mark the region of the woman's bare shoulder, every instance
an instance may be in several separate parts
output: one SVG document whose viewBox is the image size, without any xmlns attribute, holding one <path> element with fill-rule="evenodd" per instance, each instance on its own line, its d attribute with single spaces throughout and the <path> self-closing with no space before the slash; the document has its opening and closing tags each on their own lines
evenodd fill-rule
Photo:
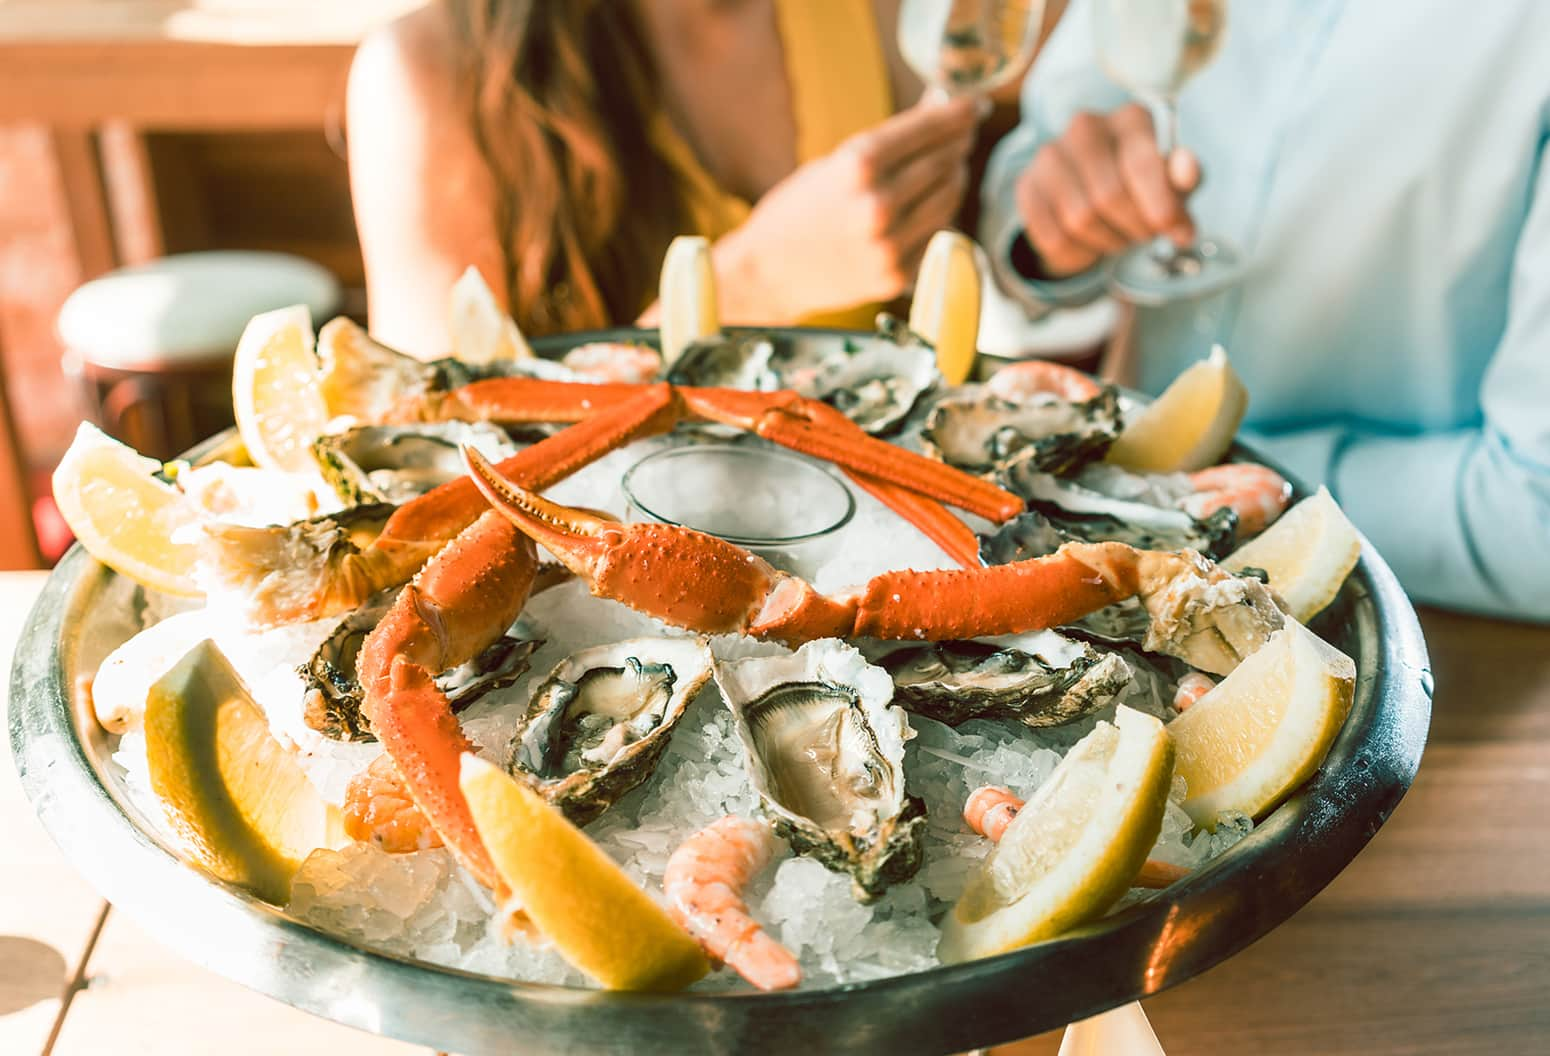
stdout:
<svg viewBox="0 0 1550 1056">
<path fill-rule="evenodd" d="M 408 104 L 421 115 L 432 116 L 459 106 L 464 65 L 451 18 L 441 4 L 430 4 L 407 14 L 375 30 L 362 41 L 353 60 L 350 73 L 350 105 L 370 106 L 376 98 L 395 108 Z"/>
</svg>

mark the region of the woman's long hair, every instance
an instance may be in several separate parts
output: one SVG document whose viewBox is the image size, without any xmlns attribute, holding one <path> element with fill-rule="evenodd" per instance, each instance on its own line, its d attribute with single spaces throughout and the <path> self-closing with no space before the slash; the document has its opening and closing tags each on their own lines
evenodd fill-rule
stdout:
<svg viewBox="0 0 1550 1056">
<path fill-rule="evenodd" d="M 506 284 L 513 314 L 524 331 L 542 333 L 630 323 L 649 302 L 665 247 L 686 222 L 686 210 L 670 166 L 652 145 L 649 130 L 659 110 L 658 81 L 630 3 L 625 0 L 445 0 L 471 81 L 471 127 L 497 185 L 496 229 L 505 244 Z"/>
</svg>

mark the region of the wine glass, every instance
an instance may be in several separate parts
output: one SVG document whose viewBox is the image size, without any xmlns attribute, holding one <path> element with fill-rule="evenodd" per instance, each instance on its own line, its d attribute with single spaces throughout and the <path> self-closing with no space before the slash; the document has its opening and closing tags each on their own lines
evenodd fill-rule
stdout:
<svg viewBox="0 0 1550 1056">
<path fill-rule="evenodd" d="M 1228 0 L 1094 0 L 1094 32 L 1099 63 L 1113 80 L 1130 90 L 1153 111 L 1158 150 L 1166 160 L 1178 144 L 1178 94 L 1186 82 L 1214 59 L 1225 34 Z M 1209 294 L 1235 281 L 1241 271 L 1240 254 L 1222 238 L 1202 237 L 1183 250 L 1165 237 L 1118 257 L 1111 273 L 1111 286 L 1120 297 L 1150 307 Z"/>
<path fill-rule="evenodd" d="M 904 0 L 899 13 L 898 41 L 903 58 L 928 85 L 928 92 L 947 97 L 987 93 L 1023 74 L 1036 47 L 1043 21 L 1045 0 Z"/>
</svg>

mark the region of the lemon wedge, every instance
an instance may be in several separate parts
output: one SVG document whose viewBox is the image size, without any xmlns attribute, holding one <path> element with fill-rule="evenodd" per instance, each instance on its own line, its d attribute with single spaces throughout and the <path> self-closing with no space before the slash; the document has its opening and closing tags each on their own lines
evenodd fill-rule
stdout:
<svg viewBox="0 0 1550 1056">
<path fill-rule="evenodd" d="M 532 358 L 534 353 L 513 319 L 500 307 L 479 271 L 471 265 L 452 287 L 450 297 L 450 340 L 452 357 L 469 363 L 484 364 L 505 360 Z"/>
<path fill-rule="evenodd" d="M 1307 622 L 1333 600 L 1360 557 L 1361 537 L 1325 487 L 1314 495 L 1299 502 L 1277 520 L 1270 528 L 1228 556 L 1221 565 L 1232 571 L 1260 568 L 1269 576 L 1269 585 L 1287 604 L 1291 615 L 1300 622 Z"/>
<path fill-rule="evenodd" d="M 288 898 L 291 877 L 310 850 L 331 844 L 339 828 L 292 755 L 271 736 L 267 720 L 224 655 L 207 639 L 199 643 L 151 686 L 146 701 L 144 722 L 150 784 L 162 802 L 169 822 L 196 861 L 220 879 L 246 888 L 270 903 L 283 904 Z"/>
<path fill-rule="evenodd" d="M 926 248 L 918 274 L 910 310 L 909 328 L 933 345 L 936 351 L 938 368 L 948 385 L 959 385 L 968 380 L 975 364 L 981 308 L 981 277 L 978 261 L 979 247 L 963 233 L 942 229 L 933 235 Z"/>
<path fill-rule="evenodd" d="M 717 293 L 708 240 L 699 236 L 677 236 L 670 244 L 664 258 L 659 290 L 659 303 L 662 363 L 669 367 L 691 342 L 716 335 L 720 328 Z"/>
<path fill-rule="evenodd" d="M 310 446 L 323 432 L 330 417 L 322 395 L 310 311 L 304 306 L 293 306 L 258 315 L 249 322 L 239 342 L 233 363 L 233 408 L 239 433 L 255 466 L 294 472 L 316 473 L 316 466 Z"/>
<path fill-rule="evenodd" d="M 201 609 L 172 615 L 134 635 L 109 654 L 99 667 L 91 683 L 93 709 L 98 722 L 109 732 L 122 734 L 141 725 L 151 686 L 199 643 L 209 636 L 210 613 Z"/>
<path fill-rule="evenodd" d="M 1355 665 L 1351 659 L 1300 624 L 1289 621 L 1258 650 L 1245 659 L 1225 679 L 1167 726 L 1176 744 L 1178 770 L 1189 788 L 1182 806 L 1199 826 L 1214 829 L 1219 815 L 1229 810 L 1260 818 L 1318 768 L 1344 721 L 1354 698 Z"/>
<path fill-rule="evenodd" d="M 1162 473 L 1194 471 L 1218 463 L 1229 448 L 1247 408 L 1248 394 L 1240 378 L 1231 368 L 1224 349 L 1217 345 L 1206 360 L 1194 364 L 1181 373 L 1154 402 L 1145 407 L 1125 428 L 1108 453 L 1108 461 L 1136 471 Z"/>
<path fill-rule="evenodd" d="M 945 963 L 993 955 L 1054 936 L 1099 916 L 1131 886 L 1159 833 L 1173 771 L 1174 749 L 1165 727 L 1157 718 L 1120 706 L 1113 724 L 1103 722 L 1075 745 L 1017 815 L 944 922 L 938 954 Z"/>
<path fill-rule="evenodd" d="M 681 989 L 704 975 L 710 966 L 696 942 L 610 858 L 539 795 L 490 764 L 465 753 L 459 781 L 479 833 L 497 868 L 531 921 L 567 961 L 609 989 L 663 991 Z"/>
<path fill-rule="evenodd" d="M 197 527 L 204 519 L 204 513 L 175 488 L 154 476 L 163 466 L 154 459 L 147 458 L 88 423 L 83 423 L 52 477 L 52 492 L 59 509 L 77 540 L 97 560 L 146 587 L 177 595 L 196 596 L 202 594 L 191 573 L 198 557 Z"/>
</svg>

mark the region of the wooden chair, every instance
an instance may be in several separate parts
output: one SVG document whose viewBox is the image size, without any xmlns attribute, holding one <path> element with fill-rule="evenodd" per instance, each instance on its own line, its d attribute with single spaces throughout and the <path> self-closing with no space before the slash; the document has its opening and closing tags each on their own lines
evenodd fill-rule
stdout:
<svg viewBox="0 0 1550 1056">
<path fill-rule="evenodd" d="M 43 568 L 32 513 L 32 499 L 27 482 L 25 458 L 20 448 L 7 396 L 5 381 L 3 333 L 0 333 L 0 571 Z"/>
</svg>

